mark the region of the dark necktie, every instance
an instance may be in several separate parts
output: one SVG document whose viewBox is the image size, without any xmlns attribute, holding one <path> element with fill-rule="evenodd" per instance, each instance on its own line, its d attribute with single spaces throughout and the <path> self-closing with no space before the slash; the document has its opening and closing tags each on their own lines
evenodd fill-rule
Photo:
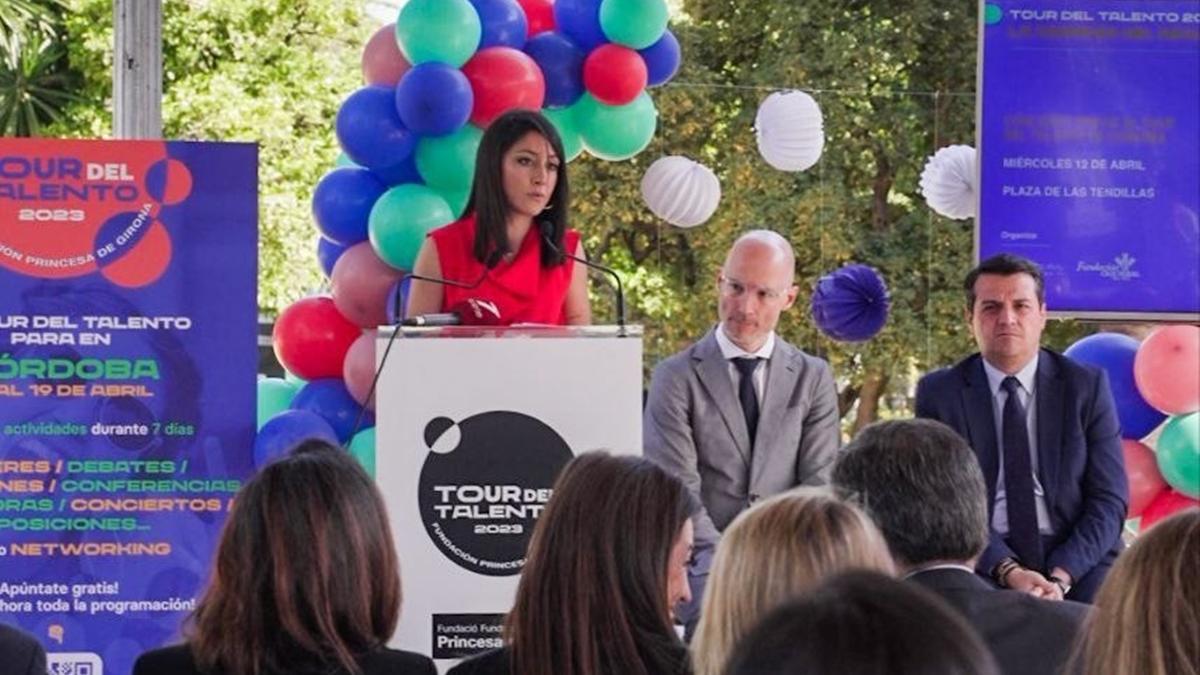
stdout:
<svg viewBox="0 0 1200 675">
<path fill-rule="evenodd" d="M 1001 383 L 1008 395 L 1003 410 L 1003 425 L 1002 435 L 1008 529 L 1007 541 L 1022 564 L 1034 570 L 1043 571 L 1044 564 L 1040 533 L 1038 527 L 1034 491 L 1032 463 L 1026 420 L 1026 411 L 1019 398 L 1020 383 L 1015 377 L 1009 376 Z"/>
<path fill-rule="evenodd" d="M 743 411 L 750 440 L 751 447 L 753 448 L 759 413 L 759 409 L 756 391 L 754 384 L 753 375 L 761 358 L 733 358 L 734 364 L 740 374 L 738 392 L 739 398 Z"/>
</svg>

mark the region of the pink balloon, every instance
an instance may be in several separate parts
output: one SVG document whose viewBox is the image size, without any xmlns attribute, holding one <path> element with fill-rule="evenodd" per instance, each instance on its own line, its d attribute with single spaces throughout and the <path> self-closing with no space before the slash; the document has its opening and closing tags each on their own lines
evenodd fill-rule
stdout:
<svg viewBox="0 0 1200 675">
<path fill-rule="evenodd" d="M 349 247 L 338 259 L 334 266 L 330 279 L 334 303 L 343 316 L 358 326 L 370 328 L 385 324 L 387 320 L 387 303 L 390 289 L 402 275 L 401 271 L 386 264 L 376 254 L 368 240 Z"/>
<path fill-rule="evenodd" d="M 1157 458 L 1153 450 L 1139 441 L 1128 439 L 1122 439 L 1122 446 L 1130 492 L 1130 498 L 1127 518 L 1134 518 L 1140 516 L 1149 504 L 1169 487 L 1162 476 L 1157 463 Z"/>
<path fill-rule="evenodd" d="M 1200 327 L 1188 325 L 1175 325 L 1156 329 L 1140 346 L 1135 357 L 1134 372 L 1137 388 L 1148 403 L 1161 411 L 1171 414 L 1186 414 L 1200 410 Z"/>
<path fill-rule="evenodd" d="M 1152 502 L 1146 508 L 1143 512 L 1139 526 L 1139 531 L 1144 532 L 1161 520 L 1174 514 L 1188 509 L 1200 507 L 1200 501 L 1188 497 L 1173 490 L 1167 490 L 1162 493 Z"/>
<path fill-rule="evenodd" d="M 370 401 L 367 400 L 375 371 L 375 336 L 372 331 L 364 334 L 353 343 L 347 352 L 343 367 L 343 379 L 350 394 L 360 405 L 364 405 L 369 409 L 375 409 L 375 398 L 372 394 Z"/>
<path fill-rule="evenodd" d="M 361 60 L 363 76 L 366 84 L 372 85 L 395 86 L 411 66 L 400 52 L 396 38 L 394 22 L 382 27 L 375 32 L 365 45 Z"/>
</svg>

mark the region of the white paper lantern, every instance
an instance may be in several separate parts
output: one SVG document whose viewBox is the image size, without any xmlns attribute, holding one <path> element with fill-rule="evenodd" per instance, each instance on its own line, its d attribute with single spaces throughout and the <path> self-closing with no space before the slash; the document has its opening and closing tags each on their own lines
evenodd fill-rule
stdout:
<svg viewBox="0 0 1200 675">
<path fill-rule="evenodd" d="M 976 196 L 977 188 L 976 151 L 973 147 L 964 145 L 953 145 L 939 149 L 927 162 L 920 177 L 920 190 L 930 208 L 942 216 L 953 219 L 967 219 L 975 216 L 977 207 Z"/>
<path fill-rule="evenodd" d="M 822 153 L 824 142 L 823 121 L 820 107 L 810 95 L 800 91 L 775 92 L 764 100 L 757 111 L 755 126 L 758 148 L 764 160 L 774 168 L 785 171 L 803 171 L 815 165 Z"/>
<path fill-rule="evenodd" d="M 701 225 L 711 217 L 719 205 L 721 194 L 721 187 L 718 179 L 711 169 L 686 157 L 680 156 L 666 156 L 655 161 L 647 170 L 641 182 L 641 190 L 645 203 L 655 215 L 673 225 L 685 228 Z"/>
</svg>

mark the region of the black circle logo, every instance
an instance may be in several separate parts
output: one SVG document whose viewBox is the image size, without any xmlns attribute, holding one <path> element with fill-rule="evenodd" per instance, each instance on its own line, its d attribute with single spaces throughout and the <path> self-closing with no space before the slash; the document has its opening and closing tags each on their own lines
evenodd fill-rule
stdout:
<svg viewBox="0 0 1200 675">
<path fill-rule="evenodd" d="M 573 454 L 566 443 L 550 426 L 526 414 L 508 411 L 490 411 L 457 422 L 445 417 L 434 418 L 425 427 L 424 438 L 429 450 L 420 475 L 418 493 L 419 506 L 426 531 L 438 549 L 459 567 L 488 576 L 507 576 L 520 574 L 532 529 L 550 497 L 554 480 Z"/>
</svg>

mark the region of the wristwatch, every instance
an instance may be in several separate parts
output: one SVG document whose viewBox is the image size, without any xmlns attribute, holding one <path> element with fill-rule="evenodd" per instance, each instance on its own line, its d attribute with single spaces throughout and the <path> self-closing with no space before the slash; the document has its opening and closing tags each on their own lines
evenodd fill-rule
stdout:
<svg viewBox="0 0 1200 675">
<path fill-rule="evenodd" d="M 1069 593 L 1072 587 L 1066 580 L 1057 575 L 1051 574 L 1048 578 L 1048 580 L 1054 583 L 1061 591 L 1064 597 Z"/>
</svg>

